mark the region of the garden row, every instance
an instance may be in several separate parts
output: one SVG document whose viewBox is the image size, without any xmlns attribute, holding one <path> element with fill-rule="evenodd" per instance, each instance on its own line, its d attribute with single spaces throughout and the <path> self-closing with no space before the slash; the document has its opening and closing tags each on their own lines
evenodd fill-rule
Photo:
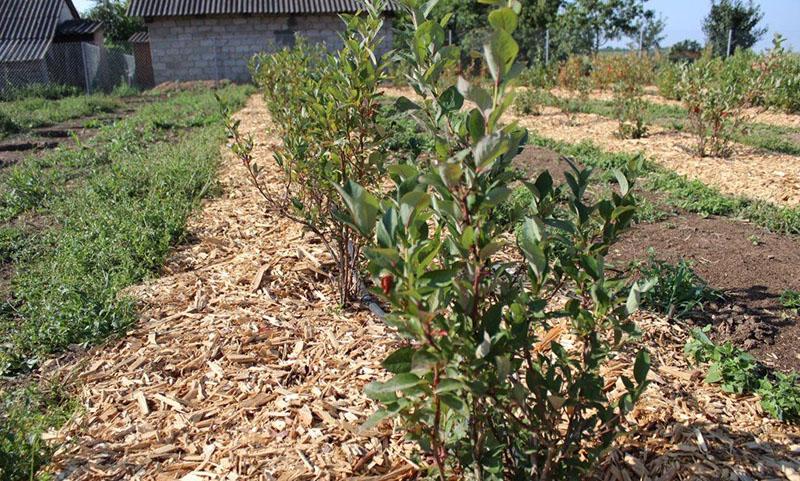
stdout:
<svg viewBox="0 0 800 481">
<path fill-rule="evenodd" d="M 171 246 L 182 237 L 186 220 L 201 198 L 212 191 L 224 132 L 219 101 L 233 109 L 243 104 L 248 94 L 247 87 L 229 87 L 221 90 L 178 93 L 163 101 L 145 105 L 129 117 L 101 128 L 96 136 L 74 148 L 59 148 L 40 157 L 33 156 L 8 170 L 0 180 L 0 217 L 2 221 L 2 293 L 0 371 L 4 375 L 21 374 L 37 368 L 67 350 L 74 351 L 126 330 L 136 319 L 133 300 L 122 294 L 123 289 L 154 273 L 161 265 Z M 52 387 L 13 380 L 0 387 L 0 471 L 5 479 L 25 479 L 45 461 L 49 450 L 40 439 L 42 432 L 63 422 L 70 411 L 71 401 L 57 379 Z"/>
<path fill-rule="evenodd" d="M 348 306 L 363 298 L 360 275 L 368 272 L 374 293 L 388 309 L 385 319 L 406 341 L 383 362 L 391 379 L 368 385 L 365 392 L 383 406 L 364 426 L 379 426 L 388 418 L 398 418 L 410 439 L 419 443 L 427 473 L 442 480 L 468 471 L 476 479 L 531 477 L 538 479 L 574 479 L 590 471 L 625 428 L 624 419 L 648 387 L 649 354 L 634 343 L 639 331 L 630 317 L 659 281 L 655 278 L 633 279 L 607 267 L 606 258 L 637 216 L 637 200 L 632 187 L 645 166 L 638 157 L 606 166 L 614 188 L 587 195 L 596 185 L 590 170 L 571 163 L 565 173 L 566 183 L 559 183 L 546 171 L 526 180 L 512 170 L 513 161 L 529 138 L 526 129 L 500 123 L 513 100 L 518 48 L 512 37 L 521 4 L 498 1 L 488 19 L 491 28 L 483 58 L 491 79 L 447 81 L 456 60 L 454 49 L 447 47 L 443 28 L 422 5 L 413 8 L 411 44 L 397 52 L 415 95 L 396 99 L 397 116 L 410 119 L 414 134 L 398 139 L 396 127 L 386 128 L 381 116 L 380 85 L 385 78 L 386 64 L 371 55 L 380 26 L 378 14 L 349 18 L 344 50 L 331 55 L 302 45 L 253 60 L 253 73 L 284 143 L 275 153 L 281 189 L 264 186 L 251 141 L 230 122 L 235 151 L 272 212 L 300 223 L 317 236 L 336 263 L 340 301 Z M 602 373 L 612 356 L 626 360 L 617 389 L 610 393 Z M 765 401 L 764 409 L 783 419 L 797 416 L 797 403 L 776 407 Z M 794 377 L 778 377 L 775 386 L 761 395 L 766 398 L 782 389 L 797 394 Z M 522 208 L 506 208 L 518 180 L 527 194 Z M 411 156 L 393 155 L 384 146 L 402 143 L 413 147 Z"/>
</svg>

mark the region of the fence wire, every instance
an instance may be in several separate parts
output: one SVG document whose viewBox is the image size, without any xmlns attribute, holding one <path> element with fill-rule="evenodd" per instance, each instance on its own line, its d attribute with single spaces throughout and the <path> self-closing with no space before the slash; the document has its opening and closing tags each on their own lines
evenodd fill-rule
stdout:
<svg viewBox="0 0 800 481">
<path fill-rule="evenodd" d="M 134 82 L 135 70 L 134 57 L 120 50 L 99 46 L 84 42 L 53 43 L 42 59 L 29 61 L 0 63 L 0 92 L 21 88 L 32 84 L 49 85 L 67 85 L 76 87 L 88 93 L 102 91 L 107 92 L 122 84 L 130 85 Z"/>
</svg>

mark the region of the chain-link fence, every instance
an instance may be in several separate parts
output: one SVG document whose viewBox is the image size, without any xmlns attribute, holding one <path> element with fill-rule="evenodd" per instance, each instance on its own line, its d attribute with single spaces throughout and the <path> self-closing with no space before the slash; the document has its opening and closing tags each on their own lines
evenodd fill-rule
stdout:
<svg viewBox="0 0 800 481">
<path fill-rule="evenodd" d="M 121 84 L 131 85 L 134 81 L 135 69 L 134 57 L 120 50 L 112 49 L 83 42 L 55 43 L 50 46 L 42 59 L 19 62 L 0 62 L 0 92 L 21 88 L 32 84 L 49 85 L 67 85 L 76 87 L 88 93 L 111 90 Z"/>
</svg>

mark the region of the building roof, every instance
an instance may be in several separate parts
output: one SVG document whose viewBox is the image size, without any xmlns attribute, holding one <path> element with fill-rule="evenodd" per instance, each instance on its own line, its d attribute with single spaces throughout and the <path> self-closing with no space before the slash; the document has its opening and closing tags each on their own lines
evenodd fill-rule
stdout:
<svg viewBox="0 0 800 481">
<path fill-rule="evenodd" d="M 59 23 L 64 5 L 68 7 L 73 18 L 78 19 L 79 15 L 71 0 L 0 0 L 0 62 L 7 62 L 37 60 L 43 57 L 56 32 L 56 28 Z"/>
<path fill-rule="evenodd" d="M 141 31 L 133 34 L 127 41 L 133 44 L 138 43 L 149 43 L 149 36 L 148 31 Z"/>
<path fill-rule="evenodd" d="M 360 0 L 132 0 L 128 12 L 129 16 L 151 17 L 174 16 L 213 15 L 259 14 L 313 14 L 336 13 L 353 13 L 364 7 Z M 397 8 L 389 1 L 386 10 L 393 11 Z"/>
<path fill-rule="evenodd" d="M 93 34 L 99 30 L 102 26 L 102 23 L 98 21 L 94 21 L 86 19 L 77 19 L 65 21 L 59 24 L 56 31 L 57 35 L 88 35 Z"/>
</svg>

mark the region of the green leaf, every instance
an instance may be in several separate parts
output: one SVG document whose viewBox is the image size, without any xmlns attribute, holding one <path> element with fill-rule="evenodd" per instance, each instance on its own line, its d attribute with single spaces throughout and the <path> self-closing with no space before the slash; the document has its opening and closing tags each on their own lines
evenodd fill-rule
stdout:
<svg viewBox="0 0 800 481">
<path fill-rule="evenodd" d="M 374 382 L 369 384 L 365 387 L 365 391 L 368 396 L 372 398 L 387 394 L 394 394 L 394 393 L 415 387 L 420 384 L 421 379 L 412 373 L 400 373 L 388 381 L 383 383 L 379 382 Z"/>
<path fill-rule="evenodd" d="M 622 196 L 628 195 L 629 187 L 629 183 L 627 178 L 624 173 L 620 170 L 615 168 L 612 171 L 617 180 L 620 187 L 620 192 Z"/>
<path fill-rule="evenodd" d="M 506 7 L 490 12 L 488 18 L 489 22 L 492 27 L 499 30 L 502 30 L 508 33 L 513 33 L 517 27 L 518 19 L 518 15 L 510 8 Z"/>
<path fill-rule="evenodd" d="M 395 109 L 400 113 L 411 111 L 418 110 L 422 107 L 405 97 L 399 97 L 395 102 Z"/>
<path fill-rule="evenodd" d="M 459 77 L 457 83 L 458 90 L 464 98 L 476 104 L 481 111 L 485 112 L 492 107 L 492 99 L 490 95 L 486 90 L 479 86 L 471 84 L 471 83 L 462 77 Z"/>
<path fill-rule="evenodd" d="M 401 222 L 405 226 L 409 226 L 413 215 L 417 210 L 426 208 L 429 204 L 430 198 L 427 193 L 419 191 L 412 191 L 404 194 L 400 201 L 400 211 L 399 213 Z"/>
<path fill-rule="evenodd" d="M 631 288 L 626 303 L 626 313 L 630 315 L 636 312 L 640 308 L 642 294 L 650 290 L 658 281 L 658 279 L 649 279 L 643 283 L 640 281 L 635 282 Z"/>
<path fill-rule="evenodd" d="M 547 259 L 541 244 L 543 233 L 540 227 L 541 223 L 541 219 L 535 218 L 529 218 L 525 220 L 522 228 L 518 233 L 518 242 L 531 268 L 536 276 L 538 281 L 541 282 L 547 267 Z"/>
<path fill-rule="evenodd" d="M 643 349 L 637 355 L 634 365 L 634 378 L 639 385 L 643 385 L 646 381 L 647 377 L 650 367 L 650 356 L 648 351 Z"/>
<path fill-rule="evenodd" d="M 500 81 L 510 71 L 519 52 L 519 47 L 517 43 L 509 33 L 502 30 L 500 30 L 493 33 L 489 41 L 484 47 L 484 55 L 491 74 L 495 81 Z"/>
<path fill-rule="evenodd" d="M 723 380 L 722 370 L 720 364 L 715 363 L 710 366 L 705 378 L 705 382 L 710 384 L 717 383 Z"/>
<path fill-rule="evenodd" d="M 443 111 L 448 112 L 460 110 L 464 102 L 464 97 L 459 92 L 456 86 L 451 86 L 440 95 L 438 101 Z"/>
<path fill-rule="evenodd" d="M 375 224 L 376 219 L 379 208 L 379 204 L 377 198 L 358 184 L 352 181 L 348 181 L 344 186 L 335 185 L 351 215 L 350 220 L 353 226 L 365 237 L 370 237 Z"/>
<path fill-rule="evenodd" d="M 462 382 L 451 378 L 448 378 L 440 380 L 439 384 L 435 390 L 435 393 L 439 394 L 449 392 L 457 391 L 462 390 L 466 390 L 467 386 Z"/>
<path fill-rule="evenodd" d="M 382 363 L 383 367 L 388 371 L 395 374 L 410 372 L 412 358 L 416 350 L 411 347 L 403 347 L 390 354 Z"/>
</svg>

